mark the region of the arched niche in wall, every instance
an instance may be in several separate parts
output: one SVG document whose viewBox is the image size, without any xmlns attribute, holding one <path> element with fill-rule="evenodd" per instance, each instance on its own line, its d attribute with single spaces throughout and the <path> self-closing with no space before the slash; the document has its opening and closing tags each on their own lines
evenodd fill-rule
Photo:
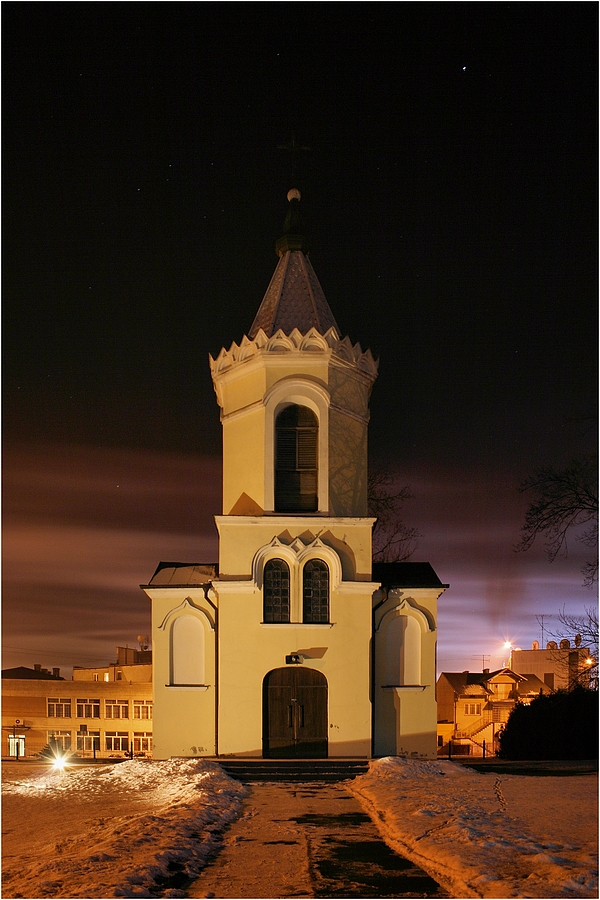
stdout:
<svg viewBox="0 0 600 900">
<path fill-rule="evenodd" d="M 412 615 L 397 615 L 390 619 L 385 630 L 385 685 L 396 686 L 417 685 L 421 684 L 421 628 L 418 622 Z"/>
<path fill-rule="evenodd" d="M 171 626 L 171 685 L 203 685 L 205 681 L 205 630 L 203 622 L 197 615 L 185 614 L 174 619 Z"/>
<path fill-rule="evenodd" d="M 435 626 L 432 617 L 411 604 L 408 598 L 403 598 L 398 604 L 383 615 L 376 629 L 380 639 L 380 646 L 384 656 L 384 668 L 380 670 L 386 686 L 415 686 L 421 684 L 422 674 L 421 668 L 422 652 L 422 640 L 425 633 L 434 631 Z"/>
</svg>

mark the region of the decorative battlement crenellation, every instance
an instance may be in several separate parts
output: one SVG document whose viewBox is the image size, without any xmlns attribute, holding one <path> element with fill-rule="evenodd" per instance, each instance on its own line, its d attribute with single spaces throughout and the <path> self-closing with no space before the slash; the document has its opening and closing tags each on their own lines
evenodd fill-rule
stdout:
<svg viewBox="0 0 600 900">
<path fill-rule="evenodd" d="M 228 350 L 222 348 L 216 359 L 209 355 L 210 366 L 213 377 L 237 365 L 262 353 L 301 352 L 315 353 L 332 351 L 338 357 L 352 364 L 373 378 L 377 377 L 378 361 L 373 358 L 370 350 L 363 351 L 360 343 L 352 344 L 348 335 L 341 340 L 333 326 L 322 336 L 314 327 L 303 335 L 296 327 L 287 335 L 280 329 L 269 338 L 261 328 L 252 340 L 245 335 L 239 345 L 233 342 Z"/>
</svg>

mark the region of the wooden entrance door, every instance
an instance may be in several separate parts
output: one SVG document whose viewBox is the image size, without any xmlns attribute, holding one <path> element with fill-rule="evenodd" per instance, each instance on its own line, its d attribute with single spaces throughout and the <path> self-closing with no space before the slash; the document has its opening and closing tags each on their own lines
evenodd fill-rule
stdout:
<svg viewBox="0 0 600 900">
<path fill-rule="evenodd" d="M 263 756 L 274 758 L 327 758 L 327 681 L 324 675 L 316 670 L 299 666 L 290 666 L 274 670 L 266 675 L 263 684 Z"/>
</svg>

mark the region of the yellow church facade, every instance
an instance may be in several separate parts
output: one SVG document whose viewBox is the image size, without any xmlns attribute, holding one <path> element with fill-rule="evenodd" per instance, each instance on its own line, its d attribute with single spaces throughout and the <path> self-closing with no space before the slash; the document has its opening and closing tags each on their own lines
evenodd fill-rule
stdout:
<svg viewBox="0 0 600 900">
<path fill-rule="evenodd" d="M 370 394 L 378 371 L 374 358 L 340 333 L 309 258 L 301 226 L 298 191 L 290 191 L 284 234 L 277 243 L 279 262 L 248 336 L 209 360 L 223 428 L 223 511 L 215 520 L 219 538 L 219 563 L 161 563 L 148 585 L 142 586 L 152 601 L 154 677 L 154 756 L 305 757 L 366 757 L 397 754 L 427 758 L 436 756 L 435 652 L 437 633 L 437 601 L 444 588 L 429 563 L 374 564 L 372 560 L 372 519 L 367 507 L 367 437 Z"/>
</svg>

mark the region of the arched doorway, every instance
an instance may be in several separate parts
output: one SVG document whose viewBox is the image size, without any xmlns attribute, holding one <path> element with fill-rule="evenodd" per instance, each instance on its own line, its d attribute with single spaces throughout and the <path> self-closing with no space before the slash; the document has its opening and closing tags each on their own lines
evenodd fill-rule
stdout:
<svg viewBox="0 0 600 900">
<path fill-rule="evenodd" d="M 265 676 L 263 684 L 263 756 L 273 758 L 326 758 L 328 754 L 327 743 L 327 681 L 324 675 L 316 670 L 299 666 L 289 666 L 271 671 Z"/>
</svg>

